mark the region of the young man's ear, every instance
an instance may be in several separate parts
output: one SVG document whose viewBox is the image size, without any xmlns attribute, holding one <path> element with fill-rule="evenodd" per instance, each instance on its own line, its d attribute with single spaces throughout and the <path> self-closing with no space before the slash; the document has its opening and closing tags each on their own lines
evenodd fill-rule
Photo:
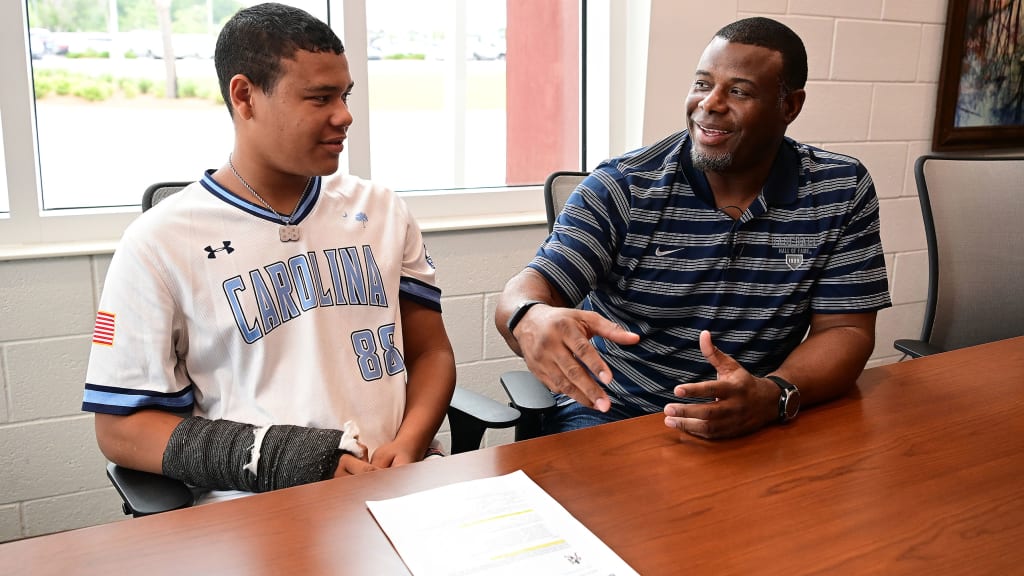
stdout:
<svg viewBox="0 0 1024 576">
<path fill-rule="evenodd" d="M 783 115 L 787 126 L 796 119 L 801 111 L 806 97 L 806 93 L 804 89 L 798 89 L 790 92 L 784 98 L 782 102 Z"/>
<path fill-rule="evenodd" d="M 229 82 L 229 95 L 231 99 L 231 104 L 233 109 L 238 116 L 243 119 L 250 119 L 254 114 L 254 95 L 256 88 L 246 76 L 241 74 L 236 74 Z"/>
</svg>

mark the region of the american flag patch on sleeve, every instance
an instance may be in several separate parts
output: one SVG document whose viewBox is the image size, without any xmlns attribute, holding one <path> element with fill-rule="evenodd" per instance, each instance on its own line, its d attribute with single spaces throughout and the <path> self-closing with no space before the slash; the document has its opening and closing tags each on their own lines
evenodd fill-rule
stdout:
<svg viewBox="0 0 1024 576">
<path fill-rule="evenodd" d="M 96 318 L 92 342 L 99 345 L 113 346 L 115 329 L 115 314 L 103 311 L 98 311 Z"/>
</svg>

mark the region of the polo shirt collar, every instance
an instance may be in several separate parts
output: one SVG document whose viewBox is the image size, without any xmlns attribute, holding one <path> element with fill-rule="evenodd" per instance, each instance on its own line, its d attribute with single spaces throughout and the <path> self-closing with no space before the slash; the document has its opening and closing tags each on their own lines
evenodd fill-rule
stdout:
<svg viewBox="0 0 1024 576">
<path fill-rule="evenodd" d="M 762 191 L 762 195 L 769 206 L 783 206 L 796 201 L 801 171 L 800 159 L 795 149 L 795 142 L 786 137 L 780 145 L 770 173 Z M 681 171 L 697 197 L 704 202 L 711 206 L 715 205 L 710 185 L 703 171 L 697 169 L 693 166 L 691 154 L 692 140 L 686 132 L 679 160 Z"/>
</svg>

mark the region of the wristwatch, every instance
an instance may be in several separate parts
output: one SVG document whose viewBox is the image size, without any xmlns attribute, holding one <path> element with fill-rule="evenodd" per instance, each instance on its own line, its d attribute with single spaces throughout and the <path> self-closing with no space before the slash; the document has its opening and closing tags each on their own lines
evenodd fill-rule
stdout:
<svg viewBox="0 0 1024 576">
<path fill-rule="evenodd" d="M 506 326 L 509 333 L 515 339 L 514 330 L 530 308 L 535 305 L 545 303 L 538 300 L 524 300 L 517 305 L 508 320 Z"/>
<path fill-rule="evenodd" d="M 779 386 L 781 392 L 779 400 L 778 419 L 778 423 L 786 423 L 794 419 L 799 412 L 801 401 L 799 389 L 794 385 L 781 377 L 773 375 L 765 376 Z"/>
</svg>

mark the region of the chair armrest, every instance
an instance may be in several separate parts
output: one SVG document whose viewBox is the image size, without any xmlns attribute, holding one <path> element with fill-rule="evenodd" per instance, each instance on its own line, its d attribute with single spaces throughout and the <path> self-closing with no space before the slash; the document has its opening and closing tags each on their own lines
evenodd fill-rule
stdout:
<svg viewBox="0 0 1024 576">
<path fill-rule="evenodd" d="M 477 421 L 487 428 L 505 428 L 513 426 L 520 417 L 520 412 L 514 408 L 505 405 L 495 400 L 475 392 L 457 386 L 448 408 L 449 416 L 453 410 Z"/>
<path fill-rule="evenodd" d="M 894 342 L 895 349 L 906 354 L 912 358 L 918 358 L 924 356 L 940 353 L 946 351 L 921 340 L 907 339 L 899 339 Z"/>
<path fill-rule="evenodd" d="M 506 428 L 515 425 L 521 417 L 520 412 L 493 399 L 457 386 L 447 409 L 448 422 L 451 433 L 451 453 L 456 454 L 478 449 L 481 444 L 486 428 Z"/>
<path fill-rule="evenodd" d="M 107 475 L 123 500 L 123 509 L 125 513 L 138 517 L 189 507 L 194 503 L 194 495 L 185 483 L 166 476 L 144 472 L 122 467 L 112 463 L 107 463 Z"/>
<path fill-rule="evenodd" d="M 500 381 L 509 397 L 512 406 L 525 413 L 542 412 L 554 407 L 555 403 L 552 393 L 529 371 L 507 371 L 500 376 Z"/>
</svg>

